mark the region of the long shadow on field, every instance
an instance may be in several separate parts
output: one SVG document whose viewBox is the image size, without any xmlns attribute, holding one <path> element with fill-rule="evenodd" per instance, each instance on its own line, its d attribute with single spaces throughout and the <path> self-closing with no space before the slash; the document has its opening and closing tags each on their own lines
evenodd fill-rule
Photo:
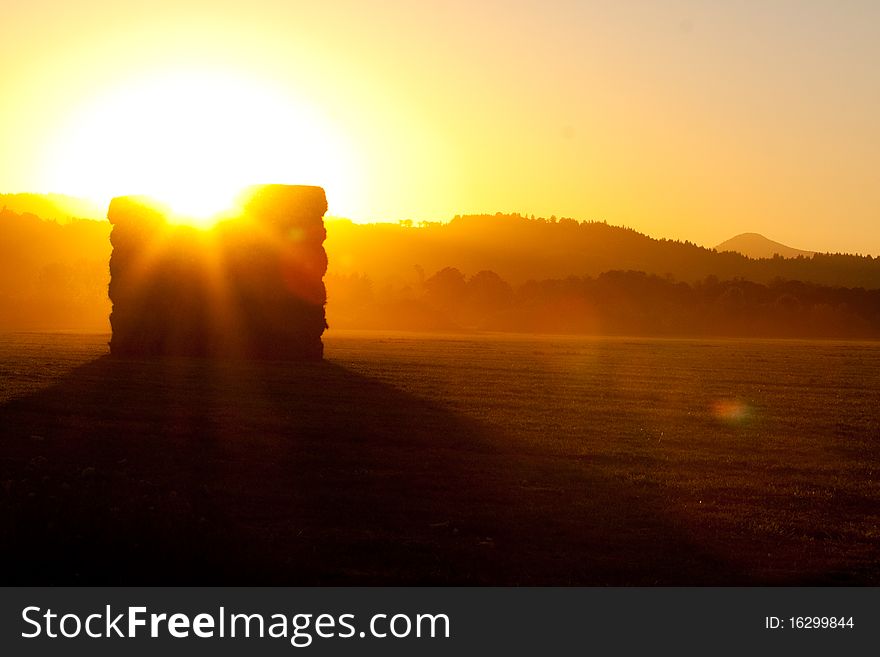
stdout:
<svg viewBox="0 0 880 657">
<path fill-rule="evenodd" d="M 660 501 L 640 496 L 591 469 L 568 469 L 545 454 L 514 454 L 500 435 L 443 408 L 330 363 L 221 363 L 202 360 L 128 361 L 104 357 L 82 366 L 50 388 L 0 406 L 0 540 L 5 560 L 3 583 L 50 584 L 663 584 L 746 583 L 742 574 L 687 540 L 660 512 Z"/>
</svg>

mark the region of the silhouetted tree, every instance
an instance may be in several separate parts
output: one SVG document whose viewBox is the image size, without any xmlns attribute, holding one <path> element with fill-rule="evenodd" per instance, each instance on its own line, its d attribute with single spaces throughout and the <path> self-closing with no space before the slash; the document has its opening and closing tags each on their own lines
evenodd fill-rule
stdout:
<svg viewBox="0 0 880 657">
<path fill-rule="evenodd" d="M 455 267 L 445 267 L 425 280 L 425 300 L 434 307 L 456 315 L 465 297 L 467 290 L 467 284 L 464 274 Z"/>
</svg>

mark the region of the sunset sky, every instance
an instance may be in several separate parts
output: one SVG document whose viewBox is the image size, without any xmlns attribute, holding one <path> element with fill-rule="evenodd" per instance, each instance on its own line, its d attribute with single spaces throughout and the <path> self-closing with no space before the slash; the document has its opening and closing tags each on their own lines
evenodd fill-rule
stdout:
<svg viewBox="0 0 880 657">
<path fill-rule="evenodd" d="M 103 203 L 115 194 L 152 193 L 197 212 L 242 185 L 265 182 L 312 183 L 326 187 L 331 214 L 360 220 L 447 219 L 458 213 L 499 211 L 605 220 L 661 237 L 688 239 L 709 247 L 740 232 L 753 231 L 802 249 L 880 253 L 880 1 L 531 1 L 357 2 L 339 1 L 15 0 L 4 4 L 0 32 L 3 72 L 0 78 L 0 192 L 38 191 L 90 196 Z"/>
</svg>

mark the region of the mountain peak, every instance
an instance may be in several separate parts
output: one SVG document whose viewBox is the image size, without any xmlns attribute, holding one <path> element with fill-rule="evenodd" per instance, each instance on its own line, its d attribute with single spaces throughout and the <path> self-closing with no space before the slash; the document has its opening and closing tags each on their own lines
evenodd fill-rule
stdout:
<svg viewBox="0 0 880 657">
<path fill-rule="evenodd" d="M 794 248 L 769 239 L 759 233 L 741 233 L 715 246 L 715 250 L 719 252 L 730 251 L 737 252 L 750 258 L 756 259 L 773 257 L 777 254 L 783 258 L 812 257 L 814 252 Z"/>
</svg>

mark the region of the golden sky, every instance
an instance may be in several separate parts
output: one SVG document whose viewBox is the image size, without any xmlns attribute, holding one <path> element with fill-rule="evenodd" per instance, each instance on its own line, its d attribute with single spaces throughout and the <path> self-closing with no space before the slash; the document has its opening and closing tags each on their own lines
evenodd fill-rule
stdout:
<svg viewBox="0 0 880 657">
<path fill-rule="evenodd" d="M 16 0 L 4 3 L 0 25 L 0 192 L 49 191 L 104 198 L 117 194 L 152 193 L 200 210 L 240 185 L 264 182 L 311 183 L 326 186 L 331 213 L 360 220 L 447 219 L 458 213 L 499 211 L 605 220 L 657 236 L 684 239 L 711 246 L 739 232 L 754 231 L 802 249 L 880 253 L 880 3 L 871 1 L 538 1 L 352 2 L 344 1 Z"/>
</svg>

